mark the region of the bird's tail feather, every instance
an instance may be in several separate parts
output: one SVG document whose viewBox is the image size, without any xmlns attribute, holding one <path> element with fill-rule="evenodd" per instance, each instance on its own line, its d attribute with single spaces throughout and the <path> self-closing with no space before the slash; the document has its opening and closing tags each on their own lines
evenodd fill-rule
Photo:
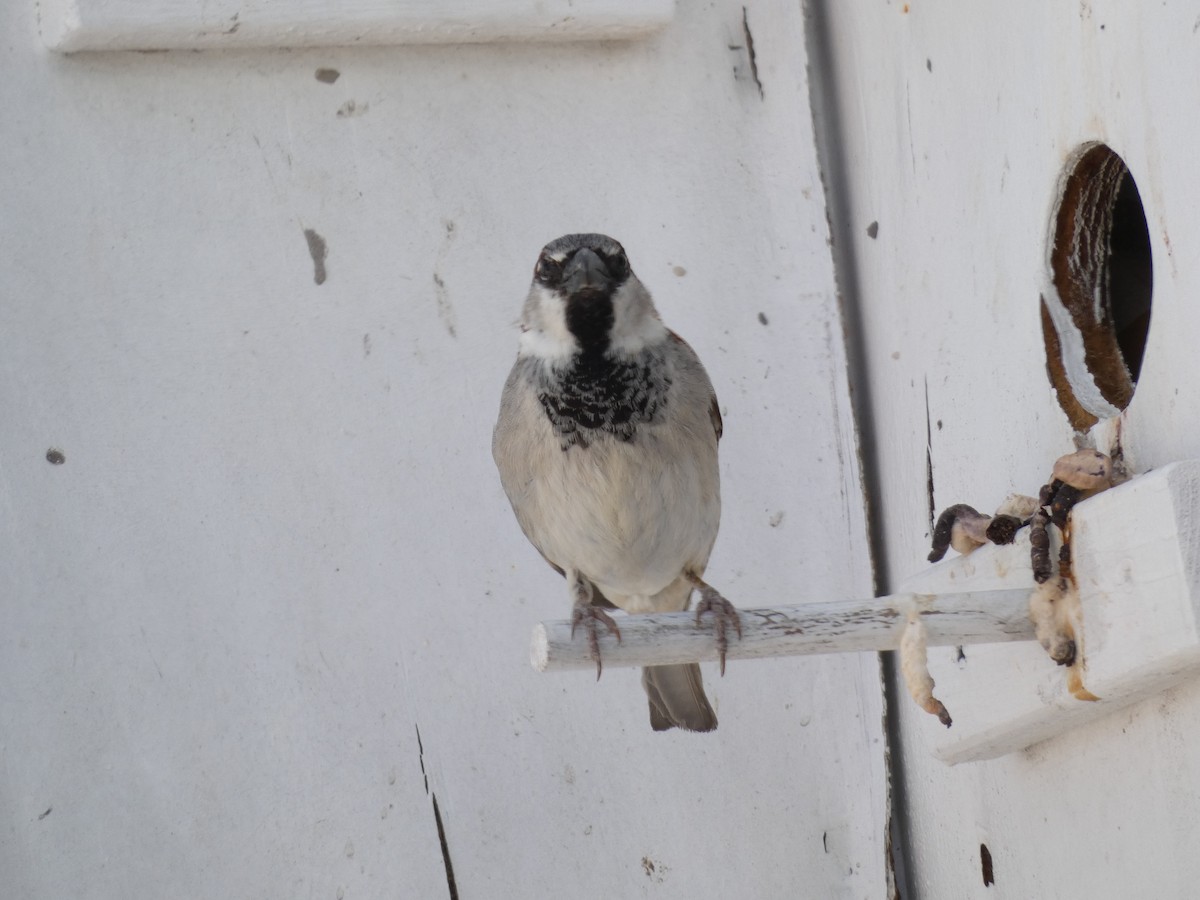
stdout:
<svg viewBox="0 0 1200 900">
<path fill-rule="evenodd" d="M 648 696 L 652 729 L 662 731 L 675 727 L 690 731 L 707 732 L 717 729 L 717 718 L 705 695 L 700 669 L 696 663 L 648 667 L 643 668 L 642 682 Z"/>
</svg>

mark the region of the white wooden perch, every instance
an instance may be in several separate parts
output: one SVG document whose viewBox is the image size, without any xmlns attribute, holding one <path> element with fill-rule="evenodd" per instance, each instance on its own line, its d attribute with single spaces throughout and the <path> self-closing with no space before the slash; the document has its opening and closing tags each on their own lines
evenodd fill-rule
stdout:
<svg viewBox="0 0 1200 900">
<path fill-rule="evenodd" d="M 1072 671 L 1087 691 L 1069 690 L 1067 671 L 1053 663 L 1035 641 L 1027 606 L 1033 585 L 1027 528 L 1008 546 L 989 545 L 929 567 L 903 584 L 901 592 L 888 597 L 741 610 L 744 637 L 729 636 L 728 661 L 791 655 L 896 649 L 909 614 L 916 612 L 924 621 L 930 647 L 973 647 L 961 660 L 956 649 L 929 653 L 938 696 L 954 714 L 954 727 L 946 731 L 929 718 L 934 754 L 948 763 L 984 759 L 1021 749 L 1200 674 L 1200 460 L 1169 464 L 1080 503 L 1072 514 L 1072 556 L 1082 609 L 1082 629 L 1076 636 L 1081 661 Z M 717 659 L 711 628 L 697 628 L 693 613 L 619 617 L 621 642 L 601 629 L 600 649 L 605 667 L 653 665 Z M 530 651 L 534 668 L 544 671 L 594 668 L 582 637 L 571 638 L 569 620 L 538 624 Z M 1088 692 L 1098 700 L 1077 699 Z"/>
<path fill-rule="evenodd" d="M 727 661 L 811 654 L 897 649 L 908 615 L 916 612 L 925 616 L 930 646 L 949 646 L 1002 641 L 1033 641 L 1035 632 L 1028 616 L 1028 588 L 937 595 L 909 593 L 867 599 L 739 610 L 744 631 L 741 640 L 730 630 Z M 605 667 L 654 665 L 718 660 L 710 618 L 697 627 L 694 612 L 620 616 L 621 641 L 600 627 L 600 652 Z M 554 621 L 535 625 L 530 660 L 538 671 L 596 670 L 585 640 L 571 637 L 571 621 Z"/>
</svg>

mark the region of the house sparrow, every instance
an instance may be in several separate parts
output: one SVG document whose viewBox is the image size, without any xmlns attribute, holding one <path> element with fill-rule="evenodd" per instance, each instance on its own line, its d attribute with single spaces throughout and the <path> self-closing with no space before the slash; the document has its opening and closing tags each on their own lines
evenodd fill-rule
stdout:
<svg viewBox="0 0 1200 900">
<path fill-rule="evenodd" d="M 687 610 L 693 589 L 701 592 L 696 617 L 712 612 L 723 674 L 728 626 L 742 632 L 737 610 L 702 578 L 718 529 L 720 515 L 718 449 L 723 424 L 712 385 L 692 347 L 662 324 L 646 288 L 633 273 L 620 243 L 601 234 L 570 234 L 545 245 L 538 259 L 522 315 L 518 357 L 505 385 L 493 438 L 493 454 L 504 488 L 523 532 L 553 567 L 566 577 L 573 604 L 572 627 L 583 627 L 600 676 L 599 625 L 621 638 L 618 625 L 604 608 L 640 613 Z M 709 731 L 718 726 L 695 663 L 643 668 L 652 728 Z"/>
</svg>

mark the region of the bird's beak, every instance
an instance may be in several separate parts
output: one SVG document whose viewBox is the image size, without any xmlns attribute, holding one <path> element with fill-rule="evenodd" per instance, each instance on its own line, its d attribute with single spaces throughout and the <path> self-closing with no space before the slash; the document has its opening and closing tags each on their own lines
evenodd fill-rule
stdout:
<svg viewBox="0 0 1200 900">
<path fill-rule="evenodd" d="M 575 253 L 564 269 L 562 283 L 568 296 L 576 296 L 582 294 L 591 294 L 604 295 L 610 292 L 613 280 L 601 258 L 594 252 L 584 247 Z"/>
</svg>

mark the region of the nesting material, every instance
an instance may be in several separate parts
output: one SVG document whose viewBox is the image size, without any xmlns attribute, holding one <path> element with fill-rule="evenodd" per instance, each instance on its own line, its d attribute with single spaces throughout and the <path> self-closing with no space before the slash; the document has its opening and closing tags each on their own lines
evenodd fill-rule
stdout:
<svg viewBox="0 0 1200 900">
<path fill-rule="evenodd" d="M 1010 508 L 1017 510 L 1018 514 L 1011 512 L 1003 505 L 994 517 L 980 513 L 968 504 L 956 504 L 945 509 L 939 517 L 934 529 L 931 551 L 927 557 L 930 562 L 940 561 L 951 547 L 964 556 L 986 543 L 1002 545 L 1013 543 L 1016 534 L 1036 507 L 1036 501 L 1032 498 L 1022 498 Z"/>
<path fill-rule="evenodd" d="M 981 514 L 968 504 L 956 504 L 943 511 L 935 525 L 931 552 L 928 557 L 929 562 L 936 562 L 943 558 L 947 549 L 951 547 L 964 556 L 989 541 L 987 530 L 992 521 L 992 517 Z"/>
<path fill-rule="evenodd" d="M 927 647 L 927 633 L 923 622 L 919 614 L 913 613 L 910 617 L 901 638 L 899 649 L 902 676 L 913 700 L 925 711 L 936 716 L 943 725 L 950 728 L 952 720 L 946 708 L 933 694 L 935 683 L 928 670 Z"/>
<path fill-rule="evenodd" d="M 1097 450 L 1085 449 L 1061 457 L 1055 462 L 1051 478 L 1060 481 L 1082 491 L 1100 491 L 1112 485 L 1113 468 L 1111 458 Z"/>
<path fill-rule="evenodd" d="M 1031 567 L 1034 580 L 1039 585 L 1045 584 L 1051 577 L 1053 573 L 1049 545 L 1049 535 L 1048 531 L 1049 517 L 1043 508 L 1038 508 L 1031 518 L 1030 527 Z"/>
<path fill-rule="evenodd" d="M 1061 529 L 1065 527 L 1069 513 L 1082 497 L 1084 492 L 1080 489 L 1057 479 L 1051 484 L 1056 487 L 1049 509 L 1050 521 Z"/>
<path fill-rule="evenodd" d="M 1036 637 L 1051 658 L 1061 665 L 1068 666 L 1067 689 L 1077 700 L 1094 701 L 1100 699 L 1084 686 L 1083 679 L 1084 659 L 1083 648 L 1079 642 L 1082 635 L 1082 607 L 1077 587 L 1073 580 L 1059 576 L 1035 588 L 1030 597 L 1030 617 L 1034 624 Z"/>
<path fill-rule="evenodd" d="M 1075 661 L 1077 653 L 1075 623 L 1079 609 L 1079 595 L 1073 582 L 1060 576 L 1049 579 L 1035 588 L 1030 597 L 1030 617 L 1034 624 L 1036 638 L 1053 660 L 1060 665 L 1071 666 Z"/>
<path fill-rule="evenodd" d="M 1113 485 L 1114 467 L 1110 457 L 1092 448 L 1061 456 L 1054 464 L 1051 480 L 1041 488 L 1037 497 L 1009 493 L 994 516 L 983 515 L 967 504 L 954 504 L 941 514 L 934 529 L 930 562 L 940 561 L 950 547 L 965 555 L 986 543 L 1012 544 L 1018 531 L 1028 523 L 1032 574 L 1036 586 L 1030 595 L 1029 612 L 1039 642 L 1054 662 L 1069 668 L 1067 682 L 1071 694 L 1081 700 L 1098 699 L 1083 686 L 1082 609 L 1072 567 L 1070 539 L 1070 513 L 1077 503 Z M 928 671 L 925 629 L 919 618 L 910 618 L 900 643 L 901 668 L 910 694 L 921 707 L 949 726 L 950 718 L 943 704 L 933 696 L 934 681 Z M 1052 555 L 1052 543 L 1058 546 L 1058 554 Z"/>
<path fill-rule="evenodd" d="M 992 543 L 999 545 L 1005 545 L 1013 543 L 1017 532 L 1025 523 L 1022 519 L 1009 515 L 998 514 L 992 517 L 986 529 L 986 537 Z"/>
<path fill-rule="evenodd" d="M 1050 520 L 1060 528 L 1065 527 L 1071 509 L 1081 500 L 1111 486 L 1113 470 L 1111 458 L 1095 450 L 1081 450 L 1059 458 L 1055 463 L 1050 483 L 1042 489 L 1041 505 L 1049 507 Z"/>
<path fill-rule="evenodd" d="M 996 513 L 997 517 L 1004 516 L 1010 516 L 1023 521 L 1029 519 L 1037 509 L 1039 505 L 1036 497 L 1011 492 L 998 507 Z"/>
<path fill-rule="evenodd" d="M 1068 688 L 1078 699 L 1091 700 L 1097 699 L 1082 685 L 1083 649 L 1077 641 L 1082 633 L 1082 611 L 1072 566 L 1069 519 L 1072 508 L 1081 500 L 1105 489 L 1112 485 L 1113 465 L 1110 457 L 1091 448 L 1062 456 L 1054 463 L 1051 481 L 1042 487 L 1030 523 L 1031 567 L 1036 586 L 1030 597 L 1030 618 L 1034 624 L 1037 638 L 1050 657 L 1060 665 L 1069 666 Z M 1061 541 L 1057 562 L 1057 573 L 1051 554 L 1051 524 L 1059 529 Z"/>
</svg>

